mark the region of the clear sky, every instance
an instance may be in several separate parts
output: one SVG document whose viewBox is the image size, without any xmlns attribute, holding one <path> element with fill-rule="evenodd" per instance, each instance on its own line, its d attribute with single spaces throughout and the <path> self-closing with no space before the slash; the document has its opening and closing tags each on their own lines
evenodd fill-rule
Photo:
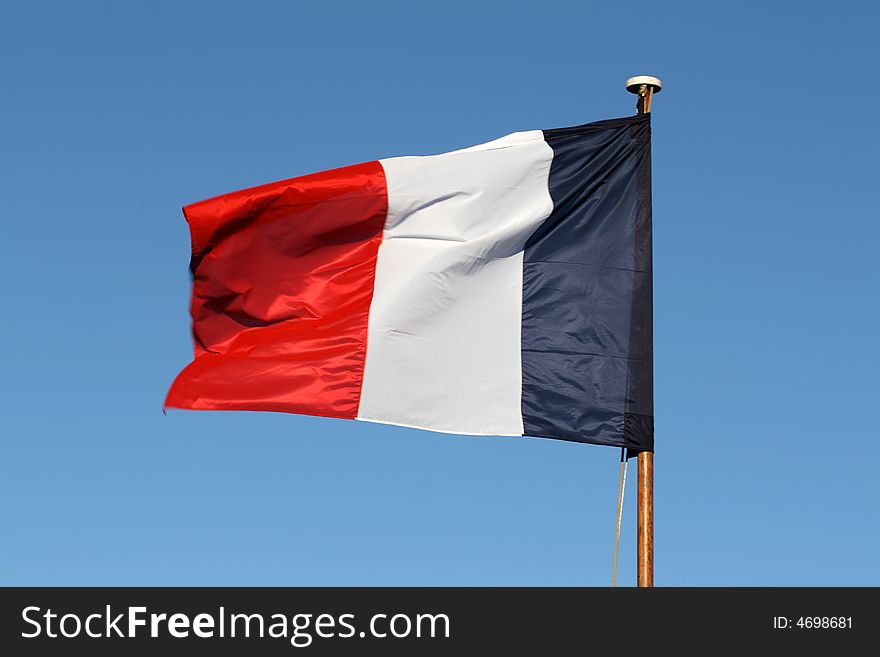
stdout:
<svg viewBox="0 0 880 657">
<path fill-rule="evenodd" d="M 189 240 L 180 205 L 244 187 L 380 157 L 437 153 L 479 143 L 516 130 L 557 127 L 631 114 L 635 100 L 623 88 L 630 74 L 657 74 L 667 85 L 654 104 L 656 443 L 656 580 L 659 585 L 880 585 L 877 475 L 880 311 L 878 172 L 876 11 L 869 3 L 447 2 L 293 2 L 5 3 L 0 13 L 0 184 L 3 199 L 0 313 L 0 583 L 42 585 L 605 585 L 610 584 L 618 453 L 615 449 L 538 439 L 451 436 L 380 425 L 278 414 L 160 411 L 167 386 L 191 357 L 188 309 Z M 626 501 L 619 579 L 635 582 L 635 468 Z"/>
</svg>

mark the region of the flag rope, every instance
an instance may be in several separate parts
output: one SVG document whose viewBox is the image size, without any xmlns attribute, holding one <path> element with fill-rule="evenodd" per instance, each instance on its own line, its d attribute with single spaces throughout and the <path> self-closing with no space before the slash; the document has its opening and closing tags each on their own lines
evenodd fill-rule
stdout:
<svg viewBox="0 0 880 657">
<path fill-rule="evenodd" d="M 619 542 L 621 527 L 622 514 L 625 490 L 627 469 L 626 449 L 621 447 L 621 458 L 619 468 L 618 495 L 617 496 L 617 510 L 615 540 L 613 558 L 612 587 L 616 587 L 617 566 Z"/>
</svg>

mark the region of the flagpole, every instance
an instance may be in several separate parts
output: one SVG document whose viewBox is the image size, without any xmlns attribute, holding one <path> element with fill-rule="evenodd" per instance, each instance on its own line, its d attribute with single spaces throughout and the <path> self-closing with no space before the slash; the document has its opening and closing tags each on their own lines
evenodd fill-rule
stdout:
<svg viewBox="0 0 880 657">
<path fill-rule="evenodd" d="M 653 452 L 642 451 L 637 454 L 637 471 L 638 475 L 637 496 L 637 586 L 647 588 L 653 587 L 654 543 L 653 466 Z M 647 76 L 637 76 L 628 79 L 626 83 L 627 90 L 637 95 L 637 113 L 650 113 L 653 95 L 661 90 L 662 84 L 658 78 Z"/>
</svg>

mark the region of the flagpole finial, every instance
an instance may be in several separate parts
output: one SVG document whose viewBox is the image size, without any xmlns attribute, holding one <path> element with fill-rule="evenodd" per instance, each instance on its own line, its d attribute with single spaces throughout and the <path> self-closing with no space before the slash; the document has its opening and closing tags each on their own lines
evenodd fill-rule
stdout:
<svg viewBox="0 0 880 657">
<path fill-rule="evenodd" d="M 662 83 L 660 79 L 652 76 L 635 76 L 629 78 L 626 82 L 626 88 L 631 93 L 641 95 L 643 87 L 650 87 L 654 93 L 659 93 L 662 88 Z"/>
</svg>

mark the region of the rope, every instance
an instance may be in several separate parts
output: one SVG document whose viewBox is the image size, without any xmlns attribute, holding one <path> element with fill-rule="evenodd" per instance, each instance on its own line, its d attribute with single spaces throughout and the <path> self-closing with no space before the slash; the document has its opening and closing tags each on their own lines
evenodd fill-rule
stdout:
<svg viewBox="0 0 880 657">
<path fill-rule="evenodd" d="M 616 587 L 616 583 L 619 542 L 626 481 L 627 468 L 626 449 L 622 447 L 621 452 L 621 458 L 619 468 L 619 474 L 617 504 L 616 530 L 613 559 L 612 587 Z"/>
</svg>

